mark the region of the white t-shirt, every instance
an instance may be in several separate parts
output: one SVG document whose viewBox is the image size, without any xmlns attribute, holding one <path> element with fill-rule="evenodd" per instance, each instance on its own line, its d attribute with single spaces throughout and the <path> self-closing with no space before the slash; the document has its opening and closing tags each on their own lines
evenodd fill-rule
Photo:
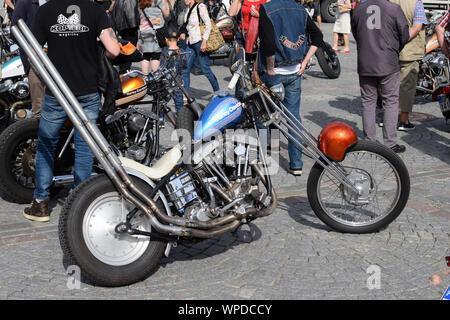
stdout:
<svg viewBox="0 0 450 320">
<path fill-rule="evenodd" d="M 300 70 L 301 66 L 301 64 L 297 64 L 297 65 L 282 67 L 274 68 L 274 72 L 277 74 L 282 75 L 290 75 L 296 73 Z"/>
</svg>

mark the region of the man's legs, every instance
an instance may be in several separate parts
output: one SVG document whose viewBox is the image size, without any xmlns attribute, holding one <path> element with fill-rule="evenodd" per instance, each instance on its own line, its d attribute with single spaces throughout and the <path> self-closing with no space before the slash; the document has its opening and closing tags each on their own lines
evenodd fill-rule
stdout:
<svg viewBox="0 0 450 320">
<path fill-rule="evenodd" d="M 74 183 L 73 188 L 77 187 L 80 183 L 87 179 L 91 176 L 93 161 L 93 154 L 88 145 L 84 140 L 77 130 L 75 130 L 74 138 L 75 150 L 74 175 Z M 98 117 L 98 113 L 101 101 L 100 98 L 100 94 L 96 93 L 77 97 L 77 99 L 90 120 L 95 123 Z"/>
<path fill-rule="evenodd" d="M 407 131 L 412 130 L 416 127 L 409 122 L 409 113 L 412 112 L 415 96 L 418 73 L 419 73 L 419 64 L 417 61 L 405 62 L 400 61 L 400 79 L 399 102 L 400 120 L 398 129 L 402 131 Z"/>
<path fill-rule="evenodd" d="M 381 88 L 382 98 L 384 111 L 383 126 L 383 136 L 384 144 L 388 147 L 392 148 L 396 145 L 397 137 L 397 128 L 398 110 L 399 98 L 400 76 L 400 72 L 397 72 L 390 75 L 381 78 L 379 83 Z"/>
<path fill-rule="evenodd" d="M 379 77 L 373 77 L 359 76 L 360 89 L 363 111 L 363 115 L 362 119 L 363 125 L 363 130 L 365 138 L 372 141 L 376 141 L 376 125 L 375 116 L 376 104 L 378 93 L 377 89 Z"/>
<path fill-rule="evenodd" d="M 59 140 L 61 128 L 67 118 L 66 114 L 55 97 L 45 94 L 44 101 L 41 113 L 38 135 L 38 143 L 35 163 L 36 173 L 36 184 L 34 194 L 35 199 L 44 200 L 50 198 L 50 186 L 52 185 L 53 175 L 54 156 L 55 150 Z"/>
<path fill-rule="evenodd" d="M 293 114 L 295 118 L 301 122 L 300 112 L 301 92 L 301 76 L 293 75 L 282 75 L 268 76 L 266 75 L 262 80 L 270 87 L 276 84 L 281 83 L 285 86 L 285 97 L 283 101 L 284 106 Z M 288 150 L 290 162 L 290 169 L 297 169 L 298 172 L 297 175 L 301 175 L 301 170 L 303 166 L 302 157 L 302 149 L 294 142 L 289 139 L 288 142 Z M 290 134 L 297 138 L 297 141 L 302 142 L 290 129 L 289 132 Z M 290 171 L 295 174 L 294 170 Z"/>
<path fill-rule="evenodd" d="M 32 67 L 31 66 L 28 76 L 30 87 L 30 93 L 32 104 L 32 117 L 39 118 L 41 111 L 44 98 L 45 85 L 43 81 L 41 80 Z"/>
</svg>

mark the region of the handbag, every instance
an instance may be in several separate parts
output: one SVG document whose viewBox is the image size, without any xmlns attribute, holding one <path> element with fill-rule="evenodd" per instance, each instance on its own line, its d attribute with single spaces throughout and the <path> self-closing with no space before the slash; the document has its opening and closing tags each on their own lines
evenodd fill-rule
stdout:
<svg viewBox="0 0 450 320">
<path fill-rule="evenodd" d="M 165 30 L 166 26 L 164 26 L 158 29 L 155 29 L 151 21 L 147 15 L 144 10 L 141 10 L 144 16 L 151 27 L 155 32 L 157 42 L 160 48 L 162 48 L 166 46 L 165 37 Z"/>
<path fill-rule="evenodd" d="M 212 27 L 209 37 L 207 41 L 207 52 L 213 52 L 217 50 L 225 44 L 224 38 L 223 37 L 220 31 L 214 22 L 212 18 L 210 20 Z M 203 36 L 206 26 L 202 21 L 199 12 L 199 7 L 197 4 L 197 13 L 200 29 L 201 35 Z"/>
</svg>

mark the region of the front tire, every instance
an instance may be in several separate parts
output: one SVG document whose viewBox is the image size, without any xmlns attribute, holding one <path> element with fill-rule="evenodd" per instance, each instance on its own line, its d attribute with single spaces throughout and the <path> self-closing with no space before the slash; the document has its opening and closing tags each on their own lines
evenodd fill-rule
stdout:
<svg viewBox="0 0 450 320">
<path fill-rule="evenodd" d="M 362 192 L 361 196 L 356 196 L 321 166 L 316 163 L 311 170 L 307 184 L 308 197 L 311 207 L 320 220 L 337 231 L 347 233 L 368 233 L 375 232 L 387 226 L 402 212 L 409 198 L 410 186 L 409 173 L 404 163 L 397 154 L 385 146 L 375 142 L 364 140 L 360 140 L 346 155 L 345 159 L 339 165 L 346 173 L 348 179 Z"/>
<path fill-rule="evenodd" d="M 62 210 L 59 222 L 59 237 L 62 251 L 71 264 L 79 266 L 83 277 L 93 284 L 103 286 L 120 286 L 129 285 L 147 278 L 155 269 L 165 250 L 166 246 L 165 242 L 153 240 L 148 237 L 131 235 L 115 232 L 115 225 L 125 221 L 126 214 L 135 207 L 127 202 L 123 198 L 117 191 L 109 178 L 105 175 L 97 175 L 87 180 L 74 190 L 67 199 Z M 138 212 L 131 222 L 134 227 L 149 232 L 151 227 L 147 216 Z M 150 192 L 150 186 L 138 179 L 134 179 L 139 188 L 145 192 Z M 161 199 L 156 204 L 164 211 Z"/>
</svg>

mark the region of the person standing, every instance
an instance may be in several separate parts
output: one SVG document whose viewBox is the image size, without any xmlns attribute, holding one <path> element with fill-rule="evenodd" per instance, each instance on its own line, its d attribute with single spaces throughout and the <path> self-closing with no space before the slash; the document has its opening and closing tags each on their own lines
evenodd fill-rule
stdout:
<svg viewBox="0 0 450 320">
<path fill-rule="evenodd" d="M 259 64 L 258 71 L 261 76 L 261 80 L 266 83 L 269 87 L 281 83 L 285 88 L 285 96 L 283 103 L 290 112 L 300 121 L 301 83 L 301 76 L 304 72 L 309 61 L 323 42 L 323 34 L 308 14 L 304 7 L 291 0 L 271 0 L 261 5 L 259 12 L 260 17 L 259 26 L 259 32 L 260 44 L 258 56 Z M 288 148 L 290 163 L 289 173 L 297 176 L 301 175 L 303 166 L 301 148 L 289 139 Z M 312 40 L 308 44 L 308 38 Z"/>
<path fill-rule="evenodd" d="M 333 30 L 334 40 L 333 48 L 336 53 L 337 51 L 339 36 L 340 33 L 344 39 L 344 50 L 338 51 L 341 53 L 350 53 L 349 46 L 349 34 L 351 31 L 350 17 L 350 13 L 352 6 L 350 0 L 338 0 L 337 2 L 336 15 L 336 19 Z"/>
<path fill-rule="evenodd" d="M 105 47 L 108 57 L 113 58 L 119 54 L 120 48 L 114 32 L 110 27 L 105 11 L 99 6 L 89 0 L 51 0 L 37 10 L 32 31 L 40 45 L 47 43 L 48 48 L 47 55 L 61 75 L 91 121 L 96 121 L 101 101 L 98 89 L 98 38 Z M 23 214 L 27 219 L 35 221 L 49 221 L 50 217 L 48 206 L 53 176 L 54 153 L 59 140 L 60 130 L 67 118 L 66 113 L 51 92 L 47 90 L 45 94 L 38 131 L 38 143 L 35 164 L 36 174 L 34 197 L 31 206 L 24 209 Z M 74 136 L 75 151 L 74 174 L 74 187 L 78 186 L 81 182 L 90 177 L 93 163 L 93 154 L 89 147 L 76 129 Z"/>
<path fill-rule="evenodd" d="M 408 22 L 404 15 L 400 6 L 385 0 L 367 0 L 356 6 L 353 12 L 351 22 L 352 33 L 356 41 L 358 70 L 363 111 L 363 129 L 365 137 L 370 140 L 376 141 L 376 126 L 375 115 L 378 91 L 381 91 L 383 106 L 385 110 L 383 121 L 383 136 L 384 144 L 395 152 L 405 152 L 406 146 L 397 144 L 397 127 L 400 78 L 399 53 L 408 41 L 410 35 Z"/>
<path fill-rule="evenodd" d="M 419 63 L 425 54 L 426 50 L 425 30 L 421 27 L 428 22 L 427 21 L 423 4 L 421 0 L 389 0 L 393 3 L 400 5 L 410 27 L 410 40 L 401 51 L 399 56 L 400 64 L 400 79 L 399 102 L 399 115 L 398 130 L 403 131 L 409 131 L 416 128 L 409 120 L 409 114 L 413 108 L 415 97 L 417 81 L 419 70 Z"/>
<path fill-rule="evenodd" d="M 157 70 L 160 64 L 161 49 L 156 38 L 156 29 L 162 28 L 164 24 L 164 19 L 162 9 L 165 5 L 164 1 L 139 0 L 140 21 L 139 34 L 139 48 L 143 55 L 143 59 L 141 62 L 141 71 L 145 73 Z"/>
<path fill-rule="evenodd" d="M 187 39 L 187 49 L 191 54 L 189 55 L 187 68 L 184 79 L 184 86 L 188 91 L 190 87 L 190 71 L 196 58 L 198 57 L 202 71 L 209 81 L 214 92 L 219 91 L 220 90 L 218 82 L 216 77 L 211 69 L 209 57 L 207 51 L 207 43 L 212 27 L 207 9 L 205 4 L 197 2 L 197 0 L 183 0 L 189 9 L 186 15 L 184 24 L 181 29 L 180 39 L 182 40 Z M 200 23 L 204 23 L 205 27 L 203 35 L 201 32 Z"/>
<path fill-rule="evenodd" d="M 114 29 L 118 32 L 119 36 L 124 40 L 128 41 L 137 47 L 138 39 L 138 33 L 140 22 L 140 17 L 138 5 L 138 0 L 115 0 L 113 8 L 111 14 L 112 21 Z M 119 66 L 119 73 L 122 74 L 127 72 L 131 67 L 132 63 L 131 62 L 125 63 Z"/>
<path fill-rule="evenodd" d="M 32 117 L 39 119 L 43 101 L 45 85 L 33 68 L 31 67 L 27 56 L 21 47 L 20 50 L 20 55 L 25 73 L 27 74 L 30 87 L 30 93 L 32 105 Z M 32 28 L 35 16 L 40 5 L 39 0 L 17 0 L 15 3 L 15 9 L 12 16 L 12 24 L 16 25 L 18 20 L 23 19 L 29 28 Z"/>
</svg>

